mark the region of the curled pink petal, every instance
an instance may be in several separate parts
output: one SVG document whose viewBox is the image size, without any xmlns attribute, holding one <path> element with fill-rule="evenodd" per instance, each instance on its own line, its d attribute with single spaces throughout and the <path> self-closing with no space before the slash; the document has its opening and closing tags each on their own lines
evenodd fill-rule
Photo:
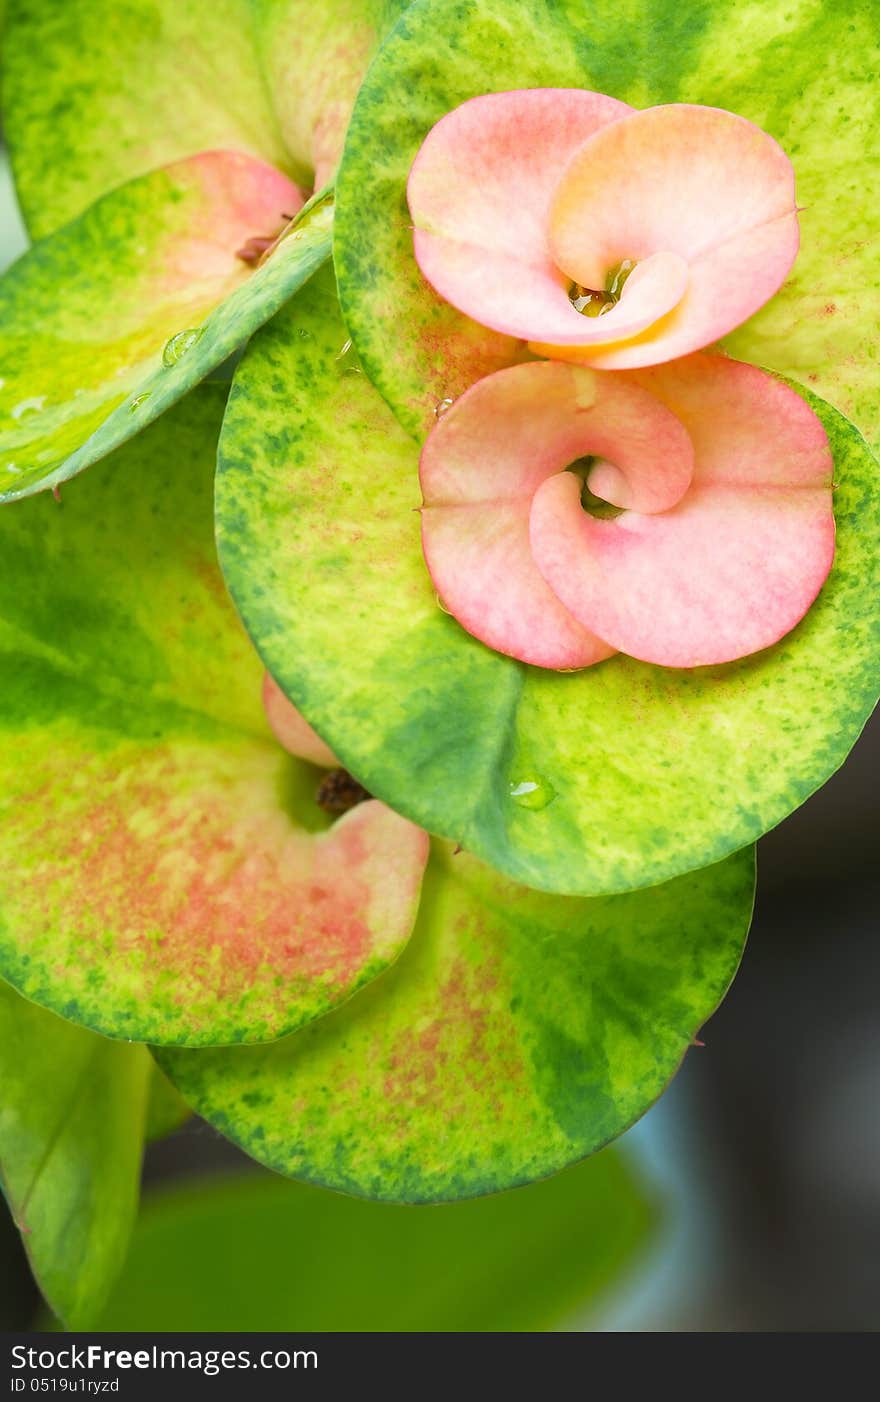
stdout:
<svg viewBox="0 0 880 1402">
<path fill-rule="evenodd" d="M 577 89 L 531 89 L 474 97 L 442 118 L 429 133 L 411 168 L 407 192 L 413 223 L 415 255 L 422 273 L 440 295 L 478 323 L 521 339 L 550 339 L 559 334 L 590 338 L 591 322 L 575 311 L 568 299 L 569 280 L 553 265 L 548 246 L 548 223 L 551 198 L 571 157 L 596 130 L 632 111 L 627 105 L 606 96 Z"/>
<path fill-rule="evenodd" d="M 686 492 L 693 469 L 693 450 L 687 433 L 673 413 L 638 385 L 615 376 L 601 376 L 583 368 L 545 362 L 514 366 L 479 381 L 448 410 L 426 440 L 419 467 L 423 494 L 422 539 L 427 564 L 442 603 L 467 630 L 497 650 L 546 668 L 567 669 L 588 666 L 616 650 L 575 619 L 543 579 L 532 557 L 529 541 L 529 515 L 533 496 L 545 479 L 561 472 L 580 494 L 583 479 L 562 470 L 583 457 L 597 458 L 587 478 L 613 490 L 623 506 L 637 503 L 641 511 L 663 510 Z"/>
<path fill-rule="evenodd" d="M 263 681 L 262 698 L 267 720 L 277 740 L 290 754 L 321 767 L 338 768 L 340 763 L 330 749 L 289 700 L 270 674 L 266 671 Z"/>
<path fill-rule="evenodd" d="M 584 287 L 602 289 L 610 272 L 626 261 L 636 265 L 615 312 L 626 304 L 626 292 L 642 262 L 663 253 L 681 258 L 690 269 L 686 293 L 654 330 L 636 332 L 636 343 L 619 345 L 634 334 L 622 326 L 616 330 L 611 313 L 594 320 L 612 346 L 589 352 L 590 363 L 603 369 L 656 364 L 704 348 L 746 320 L 780 288 L 796 256 L 799 242 L 793 169 L 787 155 L 773 138 L 740 116 L 717 109 L 682 104 L 646 109 L 597 131 L 572 158 L 557 187 L 551 208 L 548 236 L 554 262 L 564 275 Z M 568 352 L 541 345 L 544 352 L 571 359 Z M 552 342 L 555 338 L 532 335 L 532 342 Z"/>
<path fill-rule="evenodd" d="M 800 621 L 820 590 L 833 560 L 834 524 L 831 500 L 832 459 L 823 426 L 799 395 L 761 370 L 716 356 L 696 356 L 686 361 L 619 378 L 647 389 L 673 407 L 689 431 L 697 455 L 692 486 L 676 506 L 660 514 L 625 513 L 614 520 L 598 520 L 581 510 L 577 485 L 567 473 L 547 479 L 535 492 L 530 515 L 530 544 L 537 567 L 571 613 L 617 649 L 645 661 L 673 667 L 711 666 L 748 655 L 774 644 Z"/>
</svg>

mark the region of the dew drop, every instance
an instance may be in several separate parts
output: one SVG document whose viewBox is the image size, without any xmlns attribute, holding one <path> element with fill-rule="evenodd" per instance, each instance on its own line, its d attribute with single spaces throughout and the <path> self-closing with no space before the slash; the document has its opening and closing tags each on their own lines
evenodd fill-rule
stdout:
<svg viewBox="0 0 880 1402">
<path fill-rule="evenodd" d="M 363 373 L 360 365 L 358 356 L 351 339 L 348 338 L 334 358 L 337 366 L 338 372 L 342 375 L 358 375 Z"/>
<path fill-rule="evenodd" d="M 552 785 L 545 779 L 539 776 L 532 779 L 514 780 L 509 783 L 509 796 L 517 804 L 532 811 L 540 811 L 549 805 L 556 796 L 556 792 Z"/>
<path fill-rule="evenodd" d="M 19 476 L 23 470 L 14 462 L 10 461 L 5 464 L 5 471 Z"/>
<path fill-rule="evenodd" d="M 447 608 L 439 594 L 435 592 L 434 597 L 437 605 L 441 611 L 452 617 L 451 610 Z"/>
<path fill-rule="evenodd" d="M 624 258 L 618 266 L 610 271 L 606 278 L 605 291 L 614 303 L 619 301 L 625 284 L 635 267 L 634 260 Z"/>
<path fill-rule="evenodd" d="M 186 329 L 177 333 L 168 340 L 164 347 L 162 354 L 162 362 L 165 368 L 171 368 L 198 342 L 204 332 L 202 327 Z"/>
<path fill-rule="evenodd" d="M 614 307 L 614 301 L 608 293 L 587 288 L 577 283 L 573 283 L 568 291 L 569 300 L 574 309 L 585 316 L 593 318 L 603 315 Z"/>
<path fill-rule="evenodd" d="M 13 419 L 18 420 L 28 413 L 39 412 L 44 408 L 46 400 L 46 395 L 41 395 L 22 400 L 12 408 L 10 412 Z"/>
<path fill-rule="evenodd" d="M 448 397 L 436 402 L 434 409 L 434 416 L 439 419 L 452 405 L 454 400 Z"/>
<path fill-rule="evenodd" d="M 592 289 L 573 281 L 568 292 L 569 300 L 576 311 L 588 317 L 593 318 L 606 314 L 619 302 L 625 285 L 636 265 L 633 259 L 624 259 L 615 267 L 610 270 L 605 279 L 605 284 L 602 290 Z"/>
<path fill-rule="evenodd" d="M 152 391 L 147 391 L 136 396 L 130 403 L 128 407 L 129 412 L 133 413 L 136 411 L 151 398 Z"/>
</svg>

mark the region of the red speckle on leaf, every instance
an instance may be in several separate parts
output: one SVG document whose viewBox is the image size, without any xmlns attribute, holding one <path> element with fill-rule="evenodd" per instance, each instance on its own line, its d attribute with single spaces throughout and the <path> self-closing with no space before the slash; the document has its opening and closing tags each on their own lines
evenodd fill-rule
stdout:
<svg viewBox="0 0 880 1402">
<path fill-rule="evenodd" d="M 300 1001 L 308 1008 L 350 988 L 373 958 L 392 955 L 411 928 L 428 842 L 418 830 L 375 802 L 362 805 L 321 835 L 306 833 L 260 797 L 224 774 L 188 785 L 187 755 L 159 745 L 139 767 L 111 759 L 102 772 L 78 772 L 66 778 L 68 813 L 63 831 L 52 816 L 33 835 L 41 849 L 39 893 L 28 928 L 32 936 L 32 957 L 40 947 L 61 981 L 87 989 L 94 979 L 109 1003 L 178 1008 L 193 1033 L 210 1018 L 232 1018 L 246 1006 L 249 1026 L 289 1027 L 291 1007 Z"/>
<path fill-rule="evenodd" d="M 525 1071 L 514 1024 L 505 1012 L 500 1014 L 494 996 L 501 980 L 498 961 L 490 958 L 477 966 L 459 956 L 437 989 L 436 1012 L 428 1023 L 401 1032 L 388 1059 L 382 1094 L 402 1112 L 414 1111 L 441 1100 L 449 1113 L 464 1112 L 464 1098 L 470 1094 L 500 1103 L 501 1088 L 513 1090 L 524 1083 Z M 407 1134 L 406 1123 L 401 1122 L 401 1137 Z"/>
</svg>

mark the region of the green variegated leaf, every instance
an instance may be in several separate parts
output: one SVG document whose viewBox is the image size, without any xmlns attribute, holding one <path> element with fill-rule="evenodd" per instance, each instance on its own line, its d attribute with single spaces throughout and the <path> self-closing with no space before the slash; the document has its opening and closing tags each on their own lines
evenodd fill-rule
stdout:
<svg viewBox="0 0 880 1402">
<path fill-rule="evenodd" d="M 569 1323 L 641 1253 L 653 1234 L 655 1208 L 622 1156 L 610 1149 L 568 1173 L 515 1194 L 423 1212 L 364 1202 L 260 1174 L 233 1181 L 201 1182 L 163 1190 L 146 1200 L 127 1266 L 98 1325 L 105 1331 L 423 1331 L 427 1332 L 544 1330 Z M 291 1270 L 293 1260 L 308 1262 L 308 1270 Z"/>
<path fill-rule="evenodd" d="M 32 234 L 40 238 L 69 221 L 112 188 L 159 166 L 217 147 L 230 148 L 270 161 L 305 186 L 324 183 L 337 160 L 353 99 L 377 37 L 404 6 L 401 0 L 123 0 L 12 0 L 5 52 L 4 103 L 20 199 Z"/>
<path fill-rule="evenodd" d="M 64 225 L 113 188 L 152 169 L 206 150 L 230 147 L 284 167 L 285 148 L 257 57 L 257 38 L 252 0 L 117 0 L 8 0 L 9 15 L 4 52 L 4 112 L 19 196 L 32 236 L 39 238 Z"/>
<path fill-rule="evenodd" d="M 137 1207 L 150 1057 L 145 1048 L 112 1042 L 69 1024 L 20 997 L 7 984 L 0 982 L 0 1180 L 41 1290 L 52 1309 L 73 1330 L 92 1327 L 125 1257 Z"/>
<path fill-rule="evenodd" d="M 269 166 L 239 154 L 214 151 L 142 177 L 106 196 L 84 215 L 25 254 L 0 281 L 0 500 L 24 496 L 62 483 L 136 434 L 219 365 L 289 298 L 329 255 L 332 200 L 325 198 L 311 207 L 265 262 L 254 271 L 237 254 L 249 237 L 277 234 L 301 200 L 294 186 Z"/>
<path fill-rule="evenodd" d="M 341 1009 L 296 1035 L 262 1049 L 161 1050 L 159 1061 L 195 1111 L 275 1171 L 360 1195 L 391 1201 L 444 1201 L 496 1191 L 542 1177 L 591 1153 L 627 1128 L 660 1095 L 696 1032 L 723 995 L 737 966 L 749 917 L 754 882 L 751 852 L 645 892 L 587 901 L 550 896 L 513 885 L 465 854 L 438 843 L 428 869 L 419 920 L 409 946 L 393 969 Z"/>
<path fill-rule="evenodd" d="M 221 440 L 217 503 L 218 542 L 224 571 L 242 616 L 269 669 L 346 766 L 371 791 L 424 827 L 451 838 L 514 878 L 540 888 L 585 895 L 642 887 L 716 860 L 756 839 L 804 800 L 846 757 L 880 692 L 880 504 L 878 466 L 854 428 L 824 404 L 815 404 L 832 438 L 836 476 L 837 554 L 830 580 L 804 622 L 777 646 L 736 663 L 688 671 L 655 667 L 620 656 L 572 675 L 531 668 L 492 651 L 464 632 L 438 605 L 420 549 L 417 451 L 353 361 L 325 278 L 298 299 L 295 316 L 281 315 L 255 339 L 237 372 Z"/>
<path fill-rule="evenodd" d="M 880 28 L 873 4 L 842 5 L 833 0 L 796 0 L 773 6 L 762 0 L 590 0 L 415 0 L 380 52 L 356 104 L 339 178 L 335 255 L 344 314 L 367 371 L 409 430 L 419 436 L 433 421 L 434 406 L 516 355 L 517 343 L 475 327 L 434 296 L 415 266 L 404 187 L 410 166 L 427 132 L 443 114 L 475 94 L 526 87 L 579 87 L 599 91 L 641 108 L 661 103 L 690 102 L 729 109 L 757 123 L 779 140 L 794 162 L 801 206 L 801 253 L 783 292 L 728 341 L 731 353 L 788 374 L 819 393 L 857 422 L 875 448 L 880 444 L 880 398 L 876 382 L 880 296 L 875 192 L 880 172 Z"/>
<path fill-rule="evenodd" d="M 344 999 L 397 956 L 413 925 L 426 852 L 425 835 L 378 803 L 364 803 L 332 825 L 314 801 L 320 771 L 287 755 L 271 737 L 260 705 L 262 670 L 231 608 L 215 563 L 211 527 L 212 474 L 223 392 L 206 386 L 128 447 L 70 486 L 60 504 L 45 496 L 14 504 L 0 515 L 0 666 L 0 973 L 35 1002 L 113 1037 L 194 1044 L 263 1040 L 283 1034 Z"/>
<path fill-rule="evenodd" d="M 251 0 L 257 37 L 258 58 L 292 167 L 305 170 L 317 189 L 333 176 L 341 153 L 353 102 L 375 47 L 407 5 L 405 0 L 266 0 Z"/>
</svg>

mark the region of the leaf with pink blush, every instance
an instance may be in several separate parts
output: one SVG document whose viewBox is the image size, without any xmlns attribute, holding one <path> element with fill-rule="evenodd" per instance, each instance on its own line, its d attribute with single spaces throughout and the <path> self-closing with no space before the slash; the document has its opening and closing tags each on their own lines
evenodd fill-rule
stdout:
<svg viewBox="0 0 880 1402">
<path fill-rule="evenodd" d="M 143 429 L 238 349 L 329 256 L 333 201 L 320 201 L 305 209 L 265 262 L 254 268 L 250 255 L 253 239 L 278 235 L 303 204 L 298 190 L 272 166 L 236 152 L 208 152 L 139 178 L 105 196 L 85 214 L 26 253 L 0 281 L 0 500 L 9 500 L 59 485 Z"/>
<path fill-rule="evenodd" d="M 755 857 L 750 850 L 651 890 L 590 901 L 547 895 L 509 882 L 468 854 L 436 841 L 432 850 L 417 927 L 395 967 L 336 1012 L 269 1046 L 161 1050 L 159 1063 L 197 1113 L 274 1172 L 384 1202 L 448 1202 L 500 1191 L 545 1177 L 593 1153 L 625 1129 L 659 1096 L 736 971 L 751 910 Z"/>
<path fill-rule="evenodd" d="M 477 641 L 446 612 L 422 551 L 417 449 L 352 359 L 329 276 L 321 275 L 253 341 L 237 370 L 221 438 L 217 492 L 218 549 L 237 606 L 270 672 L 345 766 L 367 789 L 428 830 L 450 838 L 519 882 L 580 896 L 648 885 L 721 858 L 776 825 L 834 772 L 849 752 L 880 693 L 880 481 L 875 460 L 856 430 L 820 400 L 807 398 L 828 436 L 834 463 L 835 560 L 830 575 L 802 622 L 779 643 L 741 661 L 691 670 L 658 667 L 619 654 L 571 675 L 525 665 Z M 672 370 L 611 375 L 555 363 L 506 371 L 489 385 L 539 373 L 547 380 L 645 386 Z M 508 462 L 484 479 L 472 455 L 437 480 L 446 500 L 498 495 Z M 728 415 L 726 473 L 748 474 L 751 425 Z M 800 404 L 786 395 L 774 401 L 774 413 L 797 421 Z M 676 386 L 669 405 L 690 416 L 681 386 Z M 438 420 L 453 432 L 458 414 L 454 404 Z M 690 417 L 695 440 L 710 416 Z M 504 434 L 495 415 L 486 438 Z"/>
<path fill-rule="evenodd" d="M 600 485 L 622 506 L 637 505 L 640 510 L 662 510 L 686 492 L 694 466 L 691 441 L 678 419 L 654 396 L 615 377 L 546 362 L 513 367 L 481 380 L 444 414 L 428 438 L 421 454 L 420 475 L 423 494 L 422 537 L 428 568 L 443 604 L 469 631 L 495 649 L 534 664 L 565 670 L 591 665 L 616 650 L 581 622 L 548 586 L 535 563 L 529 540 L 529 518 L 535 494 L 544 480 L 586 455 L 599 459 L 586 479 L 592 491 Z M 566 473 L 579 501 L 583 481 Z"/>
<path fill-rule="evenodd" d="M 257 56 L 289 159 L 295 171 L 304 168 L 316 191 L 334 176 L 342 150 L 355 96 L 378 43 L 407 7 L 407 0 L 276 0 L 261 0 L 254 16 L 257 39 Z"/>
<path fill-rule="evenodd" d="M 124 4 L 108 0 L 11 0 L 4 41 L 4 121 L 21 205 L 33 238 L 43 238 L 75 217 L 108 191 L 151 170 L 208 149 L 231 148 L 272 163 L 305 189 L 322 188 L 341 152 L 349 111 L 374 46 L 404 7 L 403 0 L 144 0 Z"/>
<path fill-rule="evenodd" d="M 431 428 L 434 405 L 460 394 L 477 378 L 522 358 L 520 343 L 483 331 L 426 286 L 415 259 L 405 193 L 411 167 L 431 129 L 471 98 L 529 88 L 577 88 L 604 94 L 638 109 L 681 103 L 723 109 L 768 133 L 794 165 L 799 206 L 800 252 L 781 289 L 726 344 L 731 354 L 794 378 L 828 399 L 880 445 L 880 414 L 876 389 L 880 288 L 872 199 L 880 174 L 880 91 L 870 77 L 880 62 L 877 30 L 870 7 L 851 8 L 824 0 L 785 9 L 738 0 L 646 0 L 625 11 L 612 0 L 415 0 L 374 61 L 357 101 L 339 178 L 335 256 L 345 320 L 368 374 L 408 431 L 419 439 Z M 711 262 L 694 263 L 689 300 L 702 295 L 703 280 L 729 328 L 736 324 L 754 282 L 769 287 L 783 262 L 773 221 L 716 249 Z M 601 173 L 612 199 L 616 173 L 626 189 L 631 172 L 623 168 Z M 639 336 L 616 360 L 619 369 L 637 362 Z M 723 179 L 743 194 L 740 169 L 728 160 Z M 683 228 L 699 212 L 682 204 L 679 213 Z M 635 296 L 626 283 L 619 307 Z M 610 138 L 614 123 L 590 139 Z M 511 308 L 521 288 L 510 284 Z M 747 215 L 750 195 L 737 206 Z M 790 236 L 794 221 L 782 216 Z"/>
<path fill-rule="evenodd" d="M 3 843 L 0 858 L 0 974 L 31 1000 L 111 1037 L 190 1045 L 270 1040 L 326 1012 L 391 963 L 411 935 L 428 851 L 426 834 L 376 801 L 363 802 L 334 823 L 315 803 L 321 771 L 285 752 L 271 734 L 262 711 L 262 667 L 235 615 L 215 562 L 211 529 L 213 453 L 225 396 L 205 386 L 159 424 L 66 490 L 60 505 L 47 496 L 14 504 L 0 515 L 4 569 L 0 586 L 0 642 L 5 653 L 0 778 Z"/>
</svg>

